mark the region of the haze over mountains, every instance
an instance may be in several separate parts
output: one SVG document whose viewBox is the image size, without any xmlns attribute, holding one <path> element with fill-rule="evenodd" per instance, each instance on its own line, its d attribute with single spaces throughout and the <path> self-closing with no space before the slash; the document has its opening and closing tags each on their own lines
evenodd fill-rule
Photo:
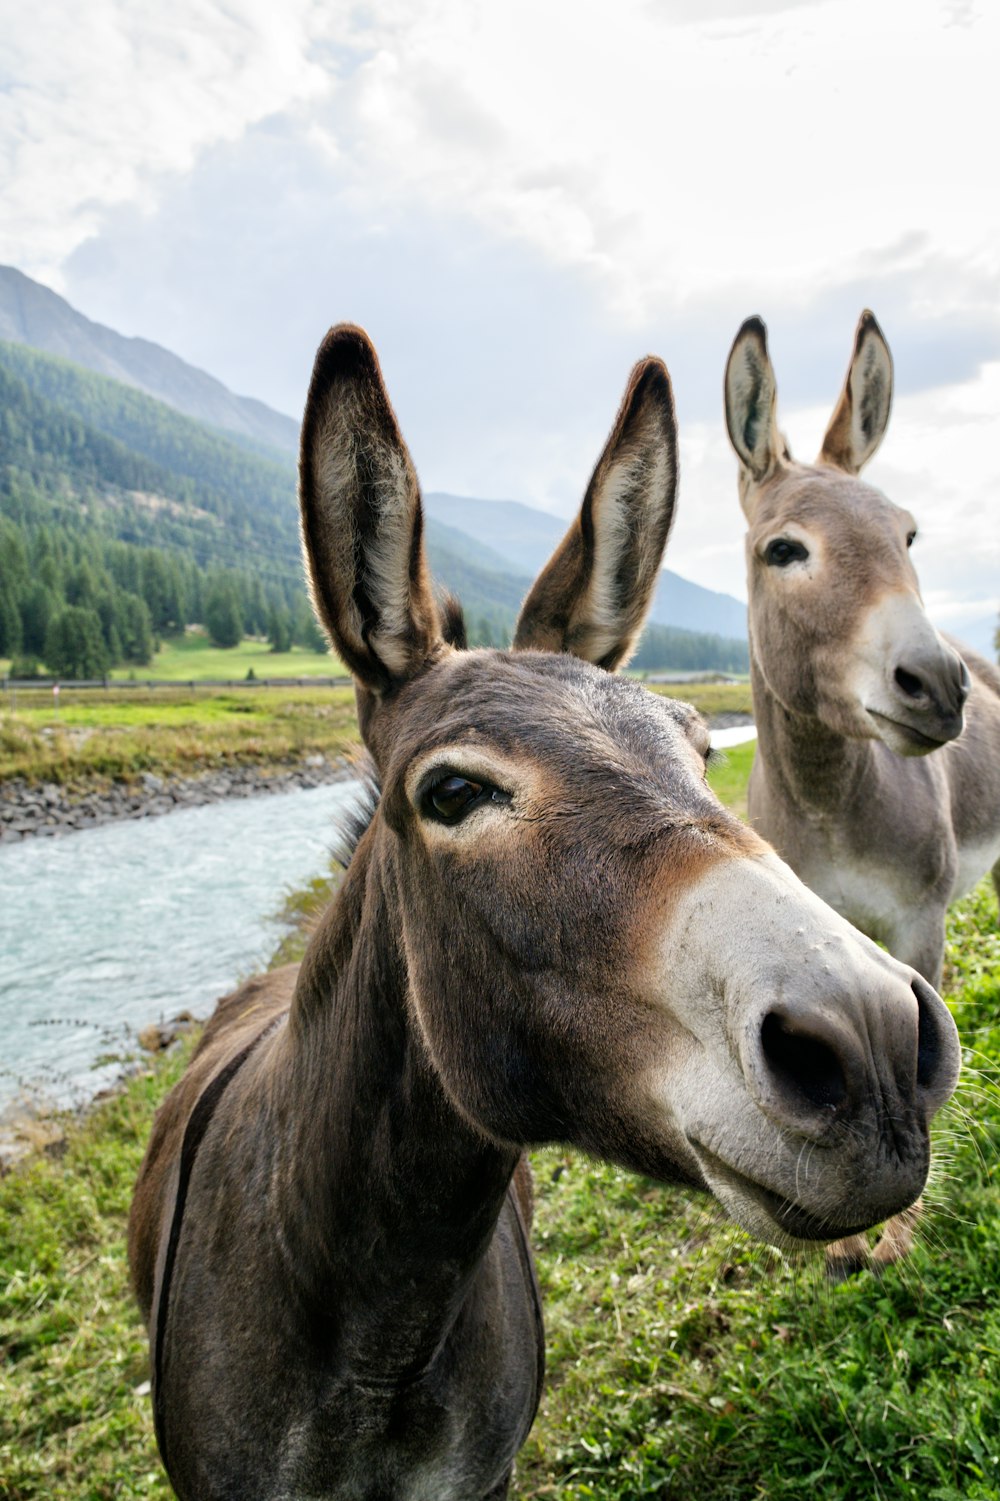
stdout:
<svg viewBox="0 0 1000 1501">
<path fill-rule="evenodd" d="M 10 266 L 0 266 L 0 339 L 28 346 L 69 360 L 85 368 L 133 386 L 200 421 L 292 454 L 298 450 L 298 423 L 252 398 L 234 395 L 221 382 L 158 345 L 144 339 L 126 337 L 85 317 L 57 294 Z"/>
<path fill-rule="evenodd" d="M 63 520 L 80 520 L 67 506 L 68 497 L 87 493 L 86 518 L 122 540 L 180 551 L 200 568 L 244 568 L 279 586 L 287 601 L 300 576 L 294 458 L 298 425 L 251 398 L 236 396 L 215 379 L 147 340 L 127 338 L 86 318 L 56 294 L 10 267 L 0 269 L 0 363 L 18 421 L 0 441 L 0 464 L 32 473 Z M 564 520 L 514 501 L 489 501 L 431 493 L 426 498 L 428 551 L 434 575 L 463 601 L 468 619 L 482 639 L 503 640 L 530 582 L 565 532 Z M 664 571 L 649 619 L 654 626 L 746 642 L 746 609 L 740 602 Z M 687 665 L 694 643 L 673 642 L 674 665 Z"/>
</svg>

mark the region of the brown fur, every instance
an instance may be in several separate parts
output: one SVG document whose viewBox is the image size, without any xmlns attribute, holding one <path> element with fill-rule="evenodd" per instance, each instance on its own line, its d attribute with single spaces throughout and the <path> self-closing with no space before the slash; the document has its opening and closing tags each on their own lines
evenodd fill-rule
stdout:
<svg viewBox="0 0 1000 1501">
<path fill-rule="evenodd" d="M 526 1144 L 562 1140 L 651 1176 L 714 1190 L 744 1223 L 776 1240 L 821 1240 L 857 1229 L 913 1200 L 927 1174 L 929 1118 L 954 1085 L 958 1057 L 951 1020 L 928 986 L 867 944 L 812 898 L 705 786 L 706 727 L 689 707 L 661 699 L 583 659 L 621 660 L 648 605 L 675 500 L 673 413 L 663 368 L 648 361 L 635 375 L 589 498 L 596 521 L 591 569 L 552 569 L 537 620 L 574 619 L 573 655 L 541 650 L 522 621 L 517 652 L 454 650 L 426 579 L 417 484 L 365 335 L 341 327 L 320 348 L 303 431 L 302 528 L 318 610 L 356 674 L 362 732 L 375 762 L 382 796 L 300 965 L 250 982 L 220 1005 L 188 1072 L 158 1113 L 129 1223 L 131 1268 L 154 1343 L 154 1401 L 164 1462 L 181 1501 L 310 1496 L 335 1501 L 501 1501 L 538 1401 L 542 1352 L 537 1294 L 525 1232 L 531 1204 Z M 618 513 L 650 533 L 639 549 Z M 606 581 L 632 579 L 616 601 Z"/>
</svg>

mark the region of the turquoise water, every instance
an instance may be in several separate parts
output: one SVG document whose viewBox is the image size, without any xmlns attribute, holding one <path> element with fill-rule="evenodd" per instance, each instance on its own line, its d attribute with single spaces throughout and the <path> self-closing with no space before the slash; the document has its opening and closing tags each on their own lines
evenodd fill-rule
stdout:
<svg viewBox="0 0 1000 1501">
<path fill-rule="evenodd" d="M 88 1098 L 118 1073 L 121 1064 L 98 1061 L 135 1048 L 135 1033 L 151 1021 L 168 1020 L 183 1008 L 205 1017 L 218 997 L 266 962 L 284 931 L 274 918 L 286 893 L 326 870 L 339 814 L 357 796 L 352 782 L 339 782 L 315 789 L 223 802 L 148 819 L 116 823 L 55 839 L 32 839 L 0 847 L 0 1110 L 24 1089 L 65 1105 Z"/>
</svg>

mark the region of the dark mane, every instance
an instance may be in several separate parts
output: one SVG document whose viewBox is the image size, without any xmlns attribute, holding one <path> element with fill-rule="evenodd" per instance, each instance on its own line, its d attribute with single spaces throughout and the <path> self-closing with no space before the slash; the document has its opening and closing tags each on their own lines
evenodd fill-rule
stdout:
<svg viewBox="0 0 1000 1501">
<path fill-rule="evenodd" d="M 361 839 L 371 823 L 379 804 L 381 791 L 375 763 L 367 751 L 362 750 L 350 759 L 348 770 L 357 783 L 358 790 L 356 799 L 346 806 L 338 816 L 331 843 L 331 856 L 341 867 L 346 868 L 354 854 Z"/>
</svg>

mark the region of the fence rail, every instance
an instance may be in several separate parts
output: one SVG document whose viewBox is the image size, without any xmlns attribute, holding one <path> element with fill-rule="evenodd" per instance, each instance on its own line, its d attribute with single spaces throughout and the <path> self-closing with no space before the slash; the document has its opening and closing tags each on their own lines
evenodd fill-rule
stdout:
<svg viewBox="0 0 1000 1501">
<path fill-rule="evenodd" d="M 130 691 L 137 688 L 158 689 L 273 688 L 317 686 L 322 687 L 350 686 L 352 680 L 347 676 L 330 677 L 307 675 L 300 677 L 283 677 L 223 679 L 119 679 L 73 680 L 46 678 L 17 679 L 6 677 L 0 679 L 0 688 L 4 691 L 86 691 L 90 690 L 111 691 L 117 690 Z"/>
</svg>

